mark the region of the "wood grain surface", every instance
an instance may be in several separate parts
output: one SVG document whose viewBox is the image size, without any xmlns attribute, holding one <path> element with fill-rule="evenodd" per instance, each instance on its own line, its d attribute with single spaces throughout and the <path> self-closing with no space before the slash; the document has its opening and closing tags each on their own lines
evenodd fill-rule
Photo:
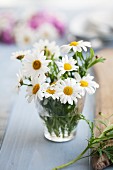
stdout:
<svg viewBox="0 0 113 170">
<path fill-rule="evenodd" d="M 94 69 L 96 76 L 98 84 L 99 82 L 100 87 L 97 92 L 96 101 L 96 111 L 95 118 L 98 120 L 102 120 L 103 121 L 107 120 L 109 125 L 110 124 L 113 123 L 113 116 L 110 115 L 113 115 L 113 50 L 112 50 L 107 49 L 103 50 L 98 53 L 98 57 L 103 57 L 107 60 L 105 60 L 104 64 L 100 63 L 95 66 Z M 106 156 L 106 155 L 103 154 L 101 157 L 95 156 L 92 161 L 93 161 L 93 166 L 95 170 L 100 170 L 110 165 L 111 163 Z M 102 132 L 105 128 L 105 125 L 101 124 L 97 121 L 96 124 L 96 125 L 100 127 L 100 128 Z M 98 137 L 100 133 L 100 132 L 96 127 L 95 129 L 95 135 Z M 99 111 L 100 112 L 104 115 L 103 116 L 99 115 Z M 113 144 L 113 140 L 109 141 L 107 142 L 109 142 L 112 144 Z"/>
<path fill-rule="evenodd" d="M 99 52 L 98 57 L 102 56 L 102 57 L 106 58 L 104 64 L 100 63 L 95 66 L 94 69 L 96 75 L 97 81 L 98 82 L 100 86 L 97 92 L 96 101 L 96 119 L 102 119 L 102 117 L 97 113 L 101 112 L 109 119 L 112 124 L 113 122 L 113 116 L 111 116 L 113 113 L 113 50 L 106 50 L 106 49 L 104 50 Z M 102 130 L 106 127 L 101 125 L 101 128 Z M 96 131 L 96 136 L 99 136 L 98 131 Z M 110 116 L 110 120 L 109 118 Z"/>
<path fill-rule="evenodd" d="M 17 51 L 18 51 L 18 48 L 15 46 L 0 44 L 0 147 L 1 145 L 3 140 L 8 124 L 8 120 L 10 116 L 11 108 L 12 110 L 12 105 L 15 103 L 16 93 L 14 90 L 14 88 L 16 85 L 16 73 L 18 72 L 19 64 L 17 61 L 12 61 L 10 57 L 11 57 L 12 52 Z"/>
</svg>

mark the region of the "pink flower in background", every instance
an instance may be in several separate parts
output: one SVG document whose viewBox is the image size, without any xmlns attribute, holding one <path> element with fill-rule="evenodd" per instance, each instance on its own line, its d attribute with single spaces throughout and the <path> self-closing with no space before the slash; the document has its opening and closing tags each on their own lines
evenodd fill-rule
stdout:
<svg viewBox="0 0 113 170">
<path fill-rule="evenodd" d="M 53 25 L 56 27 L 60 34 L 61 35 L 63 35 L 65 30 L 65 27 L 63 23 L 58 20 L 58 18 L 54 18 L 52 21 Z"/>
<path fill-rule="evenodd" d="M 18 45 L 25 45 L 27 46 L 40 39 L 56 40 L 63 36 L 65 32 L 65 25 L 64 20 L 61 20 L 61 16 L 60 16 L 43 11 L 39 12 L 40 11 L 31 13 L 29 16 L 26 12 L 27 16 L 27 19 L 26 17 L 21 15 L 16 12 L 12 11 L 12 12 L 6 11 L 3 13 L 4 12 L 0 12 L 0 41 L 5 43 L 10 44 L 14 43 Z"/>
<path fill-rule="evenodd" d="M 16 18 L 12 16 L 14 15 L 11 13 L 1 13 L 0 16 L 0 38 L 2 42 L 10 44 L 10 43 L 14 43 L 14 36 L 13 32 L 16 21 Z"/>
<path fill-rule="evenodd" d="M 59 19 L 58 16 L 53 15 L 47 12 L 43 12 L 45 11 L 41 12 L 38 12 L 32 15 L 28 21 L 28 24 L 31 28 L 36 29 L 40 27 L 42 25 L 46 23 L 48 23 L 55 27 L 60 35 L 62 36 L 64 34 L 65 30 L 65 26 L 64 22 Z"/>
<path fill-rule="evenodd" d="M 7 29 L 2 31 L 1 35 L 1 39 L 4 43 L 11 44 L 15 42 L 13 32 L 13 28 L 7 28 Z"/>
</svg>

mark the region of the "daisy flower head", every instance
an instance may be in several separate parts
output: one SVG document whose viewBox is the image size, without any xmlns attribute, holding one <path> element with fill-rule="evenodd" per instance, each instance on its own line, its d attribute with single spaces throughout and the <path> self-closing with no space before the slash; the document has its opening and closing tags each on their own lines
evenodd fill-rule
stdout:
<svg viewBox="0 0 113 170">
<path fill-rule="evenodd" d="M 77 51 L 80 52 L 82 51 L 82 49 L 86 52 L 87 51 L 87 47 L 91 47 L 91 43 L 86 41 L 81 40 L 79 41 L 74 41 L 67 45 L 60 46 L 62 47 L 60 48 L 63 53 L 69 53 L 71 49 L 76 53 Z"/>
<path fill-rule="evenodd" d="M 30 53 L 30 50 L 26 50 L 24 51 L 20 51 L 12 53 L 11 59 L 16 59 L 21 60 L 25 59 L 23 58 Z"/>
<path fill-rule="evenodd" d="M 57 83 L 56 88 L 56 92 L 61 102 L 62 103 L 64 104 L 68 102 L 70 105 L 73 105 L 74 102 L 76 104 L 77 103 L 77 99 L 82 97 L 80 96 L 79 92 L 80 94 L 80 88 L 78 84 L 77 84 L 75 79 L 71 78 L 68 78 L 64 80 L 59 80 Z"/>
<path fill-rule="evenodd" d="M 24 24 L 22 25 L 21 23 L 20 25 L 16 25 L 18 26 L 16 27 L 14 32 L 15 34 L 15 40 L 18 45 L 24 47 L 29 46 L 33 43 L 36 42 L 36 38 L 35 31 L 28 27 L 28 26 Z"/>
<path fill-rule="evenodd" d="M 40 77 L 38 77 L 32 80 L 31 81 L 31 87 L 30 85 L 28 86 L 26 91 L 27 91 L 26 97 L 27 97 L 28 102 L 31 102 L 34 98 L 34 101 L 36 101 L 38 97 L 41 101 L 43 99 L 44 95 L 45 88 L 46 90 L 48 86 L 48 83 L 45 83 L 43 79 Z"/>
<path fill-rule="evenodd" d="M 60 55 L 60 50 L 59 45 L 58 47 L 54 41 L 52 42 L 47 41 L 49 40 L 40 40 L 39 42 L 34 44 L 34 51 L 37 51 L 35 52 L 40 51 L 38 52 L 44 51 L 44 55 L 45 55 L 47 59 L 51 59 L 54 55 L 54 59 L 58 59 L 58 58 Z"/>
<path fill-rule="evenodd" d="M 46 60 L 46 56 L 45 56 L 43 51 L 40 53 L 36 53 L 38 54 L 33 53 L 26 55 L 26 60 L 23 61 L 23 71 L 26 77 L 31 77 L 32 80 L 33 78 L 41 76 L 42 78 L 43 79 L 45 75 L 45 72 L 46 74 L 49 70 L 49 68 L 47 67 L 50 61 L 51 60 Z"/>
<path fill-rule="evenodd" d="M 51 83 L 53 84 L 49 85 L 44 93 L 45 98 L 47 98 L 52 97 L 54 100 L 59 98 L 56 92 L 55 85 L 56 87 L 56 83 Z"/>
<path fill-rule="evenodd" d="M 80 85 L 81 91 L 81 95 L 84 96 L 86 91 L 88 94 L 94 94 L 96 90 L 96 88 L 99 88 L 99 84 L 98 84 L 94 81 L 93 80 L 94 77 L 89 75 L 88 73 L 88 75 L 81 78 L 79 74 L 77 73 L 75 73 L 75 76 L 76 80 Z"/>
<path fill-rule="evenodd" d="M 25 78 L 25 77 L 22 72 L 22 71 L 19 70 L 19 73 L 15 75 L 17 75 L 18 84 L 16 86 L 16 90 L 18 94 L 20 90 L 20 88 L 23 84 L 23 82 Z"/>
<path fill-rule="evenodd" d="M 37 38 L 40 39 L 47 39 L 51 41 L 51 40 L 55 40 L 55 39 L 59 38 L 59 34 L 57 30 L 52 24 L 48 23 L 44 23 L 38 27 L 37 32 Z"/>
<path fill-rule="evenodd" d="M 76 66 L 77 61 L 71 57 L 69 59 L 67 55 L 64 56 L 66 57 L 62 57 L 62 61 L 60 62 L 56 62 L 57 66 L 58 65 L 60 71 L 59 75 L 60 73 L 60 75 L 65 73 L 67 70 L 67 72 L 72 71 L 76 71 L 78 68 L 77 64 Z"/>
</svg>

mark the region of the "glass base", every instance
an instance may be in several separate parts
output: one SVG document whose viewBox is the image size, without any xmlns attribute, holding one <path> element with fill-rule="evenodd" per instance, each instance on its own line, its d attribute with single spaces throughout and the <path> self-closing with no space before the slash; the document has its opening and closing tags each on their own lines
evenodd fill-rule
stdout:
<svg viewBox="0 0 113 170">
<path fill-rule="evenodd" d="M 73 133 L 72 131 L 70 135 L 67 134 L 67 132 L 65 132 L 64 138 L 61 133 L 58 138 L 53 132 L 51 135 L 45 127 L 44 136 L 45 138 L 51 141 L 56 142 L 64 142 L 71 141 L 76 135 L 76 130 L 73 131 Z"/>
</svg>

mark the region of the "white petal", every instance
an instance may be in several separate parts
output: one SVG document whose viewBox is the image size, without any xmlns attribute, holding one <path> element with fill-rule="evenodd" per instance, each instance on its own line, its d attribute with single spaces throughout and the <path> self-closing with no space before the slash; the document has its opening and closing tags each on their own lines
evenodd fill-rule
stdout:
<svg viewBox="0 0 113 170">
<path fill-rule="evenodd" d="M 60 47 L 61 52 L 66 53 L 68 53 L 72 47 L 68 45 L 64 45 Z"/>
<path fill-rule="evenodd" d="M 69 98 L 68 96 L 68 103 L 72 105 L 73 105 L 73 101 L 70 96 Z"/>
<path fill-rule="evenodd" d="M 83 50 L 81 48 L 78 44 L 77 49 L 77 51 L 80 52 Z"/>
<path fill-rule="evenodd" d="M 87 89 L 86 87 L 86 92 L 87 90 L 88 94 L 92 94 L 96 92 L 95 91 L 94 88 L 90 87 L 88 87 Z"/>
<path fill-rule="evenodd" d="M 91 47 L 91 43 L 86 41 L 82 43 L 84 44 L 82 45 L 89 47 Z"/>
<path fill-rule="evenodd" d="M 76 72 L 75 72 L 74 76 L 78 83 L 79 81 L 80 83 L 81 78 L 79 74 Z"/>
<path fill-rule="evenodd" d="M 86 51 L 87 51 L 87 48 L 84 46 L 82 46 L 83 50 Z"/>
</svg>

